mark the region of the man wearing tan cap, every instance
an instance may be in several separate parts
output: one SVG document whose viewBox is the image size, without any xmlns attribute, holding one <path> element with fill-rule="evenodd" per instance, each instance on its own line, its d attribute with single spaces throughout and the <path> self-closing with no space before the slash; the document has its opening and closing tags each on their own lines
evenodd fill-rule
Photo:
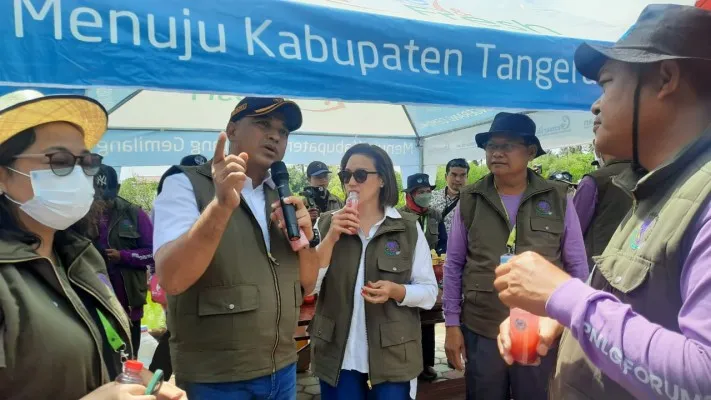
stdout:
<svg viewBox="0 0 711 400">
<path fill-rule="evenodd" d="M 304 291 L 309 293 L 313 291 L 318 271 L 318 259 L 313 249 L 293 251 L 284 232 L 274 220 L 273 207 L 279 204 L 277 192 L 269 173 L 270 166 L 284 157 L 290 133 L 298 129 L 302 122 L 301 111 L 295 103 L 283 99 L 247 97 L 240 102 L 231 115 L 226 131 L 219 136 L 214 157 L 210 162 L 194 167 L 179 166 L 179 173 L 167 177 L 155 202 L 154 248 L 157 274 L 161 285 L 168 294 L 168 323 L 172 361 L 177 382 L 185 388 L 192 400 L 235 398 L 265 399 L 269 398 L 292 399 L 296 397 L 296 350 L 293 339 Z M 299 226 L 310 241 L 313 237 L 312 225 L 307 209 L 299 198 L 291 197 L 286 200 L 295 206 Z M 229 154 L 224 156 L 228 139 Z"/>
</svg>

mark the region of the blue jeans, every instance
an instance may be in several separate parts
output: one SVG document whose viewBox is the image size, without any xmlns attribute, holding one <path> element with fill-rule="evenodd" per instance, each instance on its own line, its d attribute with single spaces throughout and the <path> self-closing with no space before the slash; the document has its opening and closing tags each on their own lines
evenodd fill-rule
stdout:
<svg viewBox="0 0 711 400">
<path fill-rule="evenodd" d="M 258 399 L 281 400 L 296 400 L 296 363 L 285 367 L 273 374 L 245 381 L 238 382 L 216 383 L 185 383 L 185 389 L 189 399 L 194 400 L 221 400 L 225 399 L 246 400 Z"/>
<path fill-rule="evenodd" d="M 548 400 L 548 385 L 557 357 L 557 348 L 551 349 L 546 357 L 542 358 L 540 366 L 524 366 L 515 363 L 509 367 L 503 360 L 499 353 L 496 340 L 485 337 L 477 334 L 462 325 L 461 327 L 465 344 L 467 360 L 465 371 L 466 395 L 466 400 L 508 400 L 512 398 L 516 400 Z"/>
<path fill-rule="evenodd" d="M 386 382 L 375 385 L 369 390 L 367 386 L 367 375 L 356 371 L 348 370 L 341 370 L 337 386 L 336 388 L 323 381 L 320 381 L 321 395 L 321 400 L 409 400 L 410 382 Z"/>
</svg>

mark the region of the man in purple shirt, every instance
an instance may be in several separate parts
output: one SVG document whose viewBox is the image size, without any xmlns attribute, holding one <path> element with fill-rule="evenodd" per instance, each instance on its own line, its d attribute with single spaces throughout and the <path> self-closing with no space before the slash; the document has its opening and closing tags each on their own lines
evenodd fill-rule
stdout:
<svg viewBox="0 0 711 400">
<path fill-rule="evenodd" d="M 547 399 L 546 389 L 555 358 L 554 354 L 546 357 L 541 366 L 536 368 L 515 366 L 507 367 L 498 353 L 496 339 L 499 324 L 509 316 L 509 310 L 500 301 L 493 290 L 494 272 L 501 255 L 535 249 L 545 253 L 548 259 L 572 275 L 585 280 L 588 273 L 587 262 L 580 225 L 565 183 L 546 180 L 526 167 L 529 162 L 544 153 L 535 134 L 535 123 L 525 114 L 500 113 L 496 117 L 489 131 L 476 136 L 477 145 L 486 150 L 486 161 L 491 173 L 475 184 L 462 190 L 459 204 L 454 211 L 454 217 L 444 270 L 443 305 L 447 330 L 445 346 L 448 359 L 456 368 L 462 369 L 462 358 L 466 360 L 467 399 L 507 400 L 511 398 Z M 547 337 L 553 334 L 544 332 Z"/>
<path fill-rule="evenodd" d="M 96 195 L 104 201 L 105 207 L 99 221 L 99 239 L 95 244 L 105 257 L 110 280 L 119 301 L 126 311 L 131 323 L 131 340 L 136 358 L 140 344 L 141 322 L 143 315 L 143 306 L 146 302 L 147 288 L 147 267 L 153 263 L 152 248 L 153 227 L 148 215 L 139 207 L 118 196 L 119 186 L 117 172 L 111 166 L 102 165 L 94 180 Z"/>
<path fill-rule="evenodd" d="M 495 286 L 503 303 L 553 318 L 567 328 L 560 345 L 558 367 L 552 385 L 551 399 L 711 399 L 711 267 L 711 111 L 711 45 L 711 12 L 691 7 L 674 5 L 649 5 L 635 24 L 613 48 L 587 44 L 580 45 L 575 55 L 576 66 L 582 75 L 598 81 L 604 90 L 599 102 L 600 124 L 596 126 L 597 146 L 603 153 L 633 160 L 631 168 L 616 177 L 614 182 L 635 199 L 635 204 L 611 239 L 603 254 L 595 259 L 596 265 L 587 284 L 559 270 L 535 253 L 526 253 L 497 268 Z M 507 362 L 511 362 L 507 327 L 502 324 L 499 339 L 500 351 Z"/>
</svg>

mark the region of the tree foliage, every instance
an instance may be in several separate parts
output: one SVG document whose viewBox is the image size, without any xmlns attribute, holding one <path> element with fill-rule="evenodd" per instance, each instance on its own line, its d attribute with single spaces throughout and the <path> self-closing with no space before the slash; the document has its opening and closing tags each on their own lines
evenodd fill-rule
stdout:
<svg viewBox="0 0 711 400">
<path fill-rule="evenodd" d="M 594 170 L 591 164 L 594 159 L 590 146 L 574 146 L 561 149 L 555 153 L 550 153 L 540 157 L 531 162 L 529 166 L 541 165 L 544 178 L 555 172 L 567 171 L 571 173 L 576 182 L 580 180 L 582 176 Z M 150 211 L 156 195 L 157 183 L 140 177 L 132 177 L 123 181 L 121 186 L 120 195 L 127 200 L 142 207 L 146 211 Z M 293 194 L 299 194 L 309 184 L 306 175 L 306 165 L 289 165 L 288 169 L 290 177 L 290 187 Z M 470 163 L 470 171 L 467 183 L 473 183 L 487 175 L 489 171 L 485 164 L 481 166 L 475 161 Z M 329 186 L 329 191 L 342 200 L 346 197 L 337 175 L 338 166 L 331 166 L 332 177 Z M 439 166 L 435 182 L 437 188 L 442 188 L 446 185 L 445 178 L 445 166 Z M 396 172 L 396 177 L 399 191 L 403 190 L 403 178 L 400 173 Z M 405 203 L 405 197 L 401 192 L 398 205 L 402 207 Z"/>
<path fill-rule="evenodd" d="M 156 196 L 158 183 L 139 177 L 134 177 L 124 180 L 121 184 L 119 195 L 130 202 L 139 206 L 146 211 L 150 211 L 152 208 L 154 200 Z"/>
<path fill-rule="evenodd" d="M 546 178 L 552 174 L 558 172 L 567 171 L 571 173 L 575 182 L 579 181 L 583 175 L 591 172 L 595 169 L 591 164 L 594 159 L 590 146 L 573 146 L 564 148 L 556 153 L 549 153 L 536 159 L 528 165 L 532 168 L 535 165 L 541 165 L 542 169 L 542 175 Z M 489 173 L 489 171 L 486 165 L 479 165 L 475 162 L 471 162 L 468 183 L 475 182 Z M 437 188 L 442 188 L 446 185 L 445 176 L 445 166 L 439 166 L 437 171 L 436 184 Z"/>
</svg>

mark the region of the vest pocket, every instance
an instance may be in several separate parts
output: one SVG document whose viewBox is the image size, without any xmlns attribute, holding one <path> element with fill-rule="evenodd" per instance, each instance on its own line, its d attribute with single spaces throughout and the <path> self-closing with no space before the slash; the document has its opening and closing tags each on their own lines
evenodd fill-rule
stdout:
<svg viewBox="0 0 711 400">
<path fill-rule="evenodd" d="M 411 259 L 400 256 L 380 256 L 377 260 L 377 264 L 380 275 L 380 279 L 400 283 L 406 283 L 410 281 L 411 275 L 412 262 Z"/>
<path fill-rule="evenodd" d="M 412 329 L 407 329 L 407 324 L 397 321 L 395 322 L 382 323 L 380 326 L 380 333 L 381 347 L 384 353 L 383 360 L 395 362 L 395 365 L 384 365 L 384 370 L 398 370 L 406 367 L 405 363 L 408 361 L 407 352 L 407 348 L 409 344 L 414 343 L 417 339 L 417 331 Z"/>
<path fill-rule="evenodd" d="M 627 294 L 636 289 L 643 284 L 649 274 L 652 267 L 652 262 L 637 256 L 613 255 L 615 256 L 605 256 L 593 257 L 597 267 L 596 268 L 609 284 L 613 288 L 625 294 Z"/>
<path fill-rule="evenodd" d="M 551 234 L 559 235 L 563 233 L 564 229 L 564 224 L 563 220 L 559 219 L 555 219 L 538 217 L 531 217 L 530 220 L 531 230 L 538 232 L 547 232 Z"/>
<path fill-rule="evenodd" d="M 211 287 L 203 289 L 199 294 L 198 301 L 198 315 L 201 317 L 218 315 L 239 313 L 256 310 L 259 306 L 259 290 L 257 285 L 233 285 L 235 286 L 217 287 Z"/>
<path fill-rule="evenodd" d="M 335 322 L 329 318 L 323 315 L 319 314 L 314 317 L 308 330 L 311 335 L 326 342 L 331 343 L 333 338 L 335 327 Z"/>
</svg>

